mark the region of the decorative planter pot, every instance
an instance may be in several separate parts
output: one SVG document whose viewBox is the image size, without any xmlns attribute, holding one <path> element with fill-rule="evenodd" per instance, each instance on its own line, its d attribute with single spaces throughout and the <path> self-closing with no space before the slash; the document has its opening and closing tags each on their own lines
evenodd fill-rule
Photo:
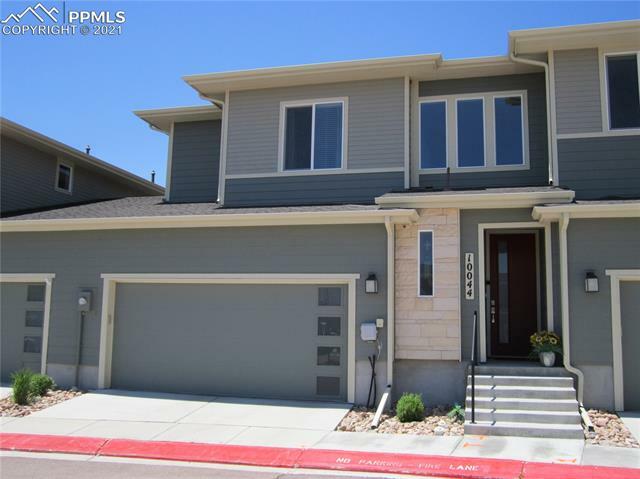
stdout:
<svg viewBox="0 0 640 479">
<path fill-rule="evenodd" d="M 553 352 L 540 352 L 539 355 L 540 362 L 546 367 L 551 367 L 554 365 L 555 361 L 555 353 Z"/>
</svg>

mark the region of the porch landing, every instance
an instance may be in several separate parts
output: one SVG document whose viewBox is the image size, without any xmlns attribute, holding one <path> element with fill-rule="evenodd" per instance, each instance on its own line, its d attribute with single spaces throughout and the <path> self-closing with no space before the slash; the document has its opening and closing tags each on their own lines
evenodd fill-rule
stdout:
<svg viewBox="0 0 640 479">
<path fill-rule="evenodd" d="M 584 438 L 573 379 L 565 369 L 560 367 L 546 368 L 535 362 L 525 361 L 492 361 L 475 367 L 475 423 L 471 423 L 471 369 L 467 377 L 467 386 L 465 418 L 465 434 L 580 439 Z"/>
</svg>

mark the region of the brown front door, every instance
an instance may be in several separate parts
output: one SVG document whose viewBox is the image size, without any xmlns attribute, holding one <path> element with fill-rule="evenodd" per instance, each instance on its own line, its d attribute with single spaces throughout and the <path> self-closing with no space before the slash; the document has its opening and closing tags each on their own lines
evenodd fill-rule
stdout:
<svg viewBox="0 0 640 479">
<path fill-rule="evenodd" d="M 537 309 L 536 236 L 533 232 L 520 234 L 490 234 L 490 266 L 489 331 L 492 357 L 517 358 L 526 358 L 530 354 L 529 338 L 537 329 Z"/>
</svg>

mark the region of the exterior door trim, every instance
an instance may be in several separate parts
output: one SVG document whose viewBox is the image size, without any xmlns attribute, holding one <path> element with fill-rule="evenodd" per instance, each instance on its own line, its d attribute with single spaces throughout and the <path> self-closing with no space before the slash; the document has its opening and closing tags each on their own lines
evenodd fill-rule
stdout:
<svg viewBox="0 0 640 479">
<path fill-rule="evenodd" d="M 41 358 L 41 374 L 46 374 L 47 368 L 47 360 L 51 304 L 52 288 L 52 282 L 55 277 L 54 273 L 5 273 L 0 275 L 0 282 L 21 283 L 45 283 L 45 297 L 43 315 Z"/>
<path fill-rule="evenodd" d="M 610 277 L 611 285 L 611 308 L 613 359 L 614 406 L 617 411 L 624 411 L 624 388 L 623 365 L 622 334 L 622 325 L 620 301 L 620 281 L 640 281 L 640 269 L 606 269 L 605 274 Z"/>
<path fill-rule="evenodd" d="M 486 289 L 485 279 L 486 275 L 485 269 L 485 231 L 495 229 L 537 229 L 544 228 L 545 242 L 545 279 L 546 301 L 546 312 L 548 328 L 553 330 L 553 298 L 551 240 L 551 225 L 547 222 L 543 224 L 538 222 L 533 221 L 531 222 L 479 223 L 478 226 L 478 313 L 480 344 L 479 350 L 481 362 L 486 362 L 487 358 L 487 340 L 486 335 L 487 331 L 486 316 L 486 303 L 485 299 Z"/>
<path fill-rule="evenodd" d="M 117 283 L 183 284 L 318 284 L 340 284 L 347 285 L 347 299 L 348 303 L 347 318 L 347 401 L 353 403 L 355 399 L 355 373 L 356 321 L 356 281 L 360 278 L 360 274 L 279 274 L 260 273 L 238 274 L 167 274 L 141 273 L 139 274 L 102 274 L 103 284 L 100 337 L 100 346 L 98 372 L 98 388 L 109 388 L 111 383 L 111 364 L 113 349 L 113 334 L 116 288 Z"/>
</svg>

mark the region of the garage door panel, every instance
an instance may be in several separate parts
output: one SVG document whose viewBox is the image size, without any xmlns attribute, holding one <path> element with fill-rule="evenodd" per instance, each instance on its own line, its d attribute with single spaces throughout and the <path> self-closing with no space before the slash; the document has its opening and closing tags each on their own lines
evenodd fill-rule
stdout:
<svg viewBox="0 0 640 479">
<path fill-rule="evenodd" d="M 117 388 L 157 390 L 217 395 L 231 395 L 317 399 L 318 315 L 337 315 L 342 318 L 341 336 L 329 339 L 329 344 L 340 348 L 340 366 L 327 366 L 332 376 L 340 377 L 341 386 L 338 399 L 346 399 L 346 341 L 345 306 L 319 307 L 318 287 L 313 285 L 207 285 L 121 284 L 117 286 L 112 367 L 112 386 Z"/>
</svg>

